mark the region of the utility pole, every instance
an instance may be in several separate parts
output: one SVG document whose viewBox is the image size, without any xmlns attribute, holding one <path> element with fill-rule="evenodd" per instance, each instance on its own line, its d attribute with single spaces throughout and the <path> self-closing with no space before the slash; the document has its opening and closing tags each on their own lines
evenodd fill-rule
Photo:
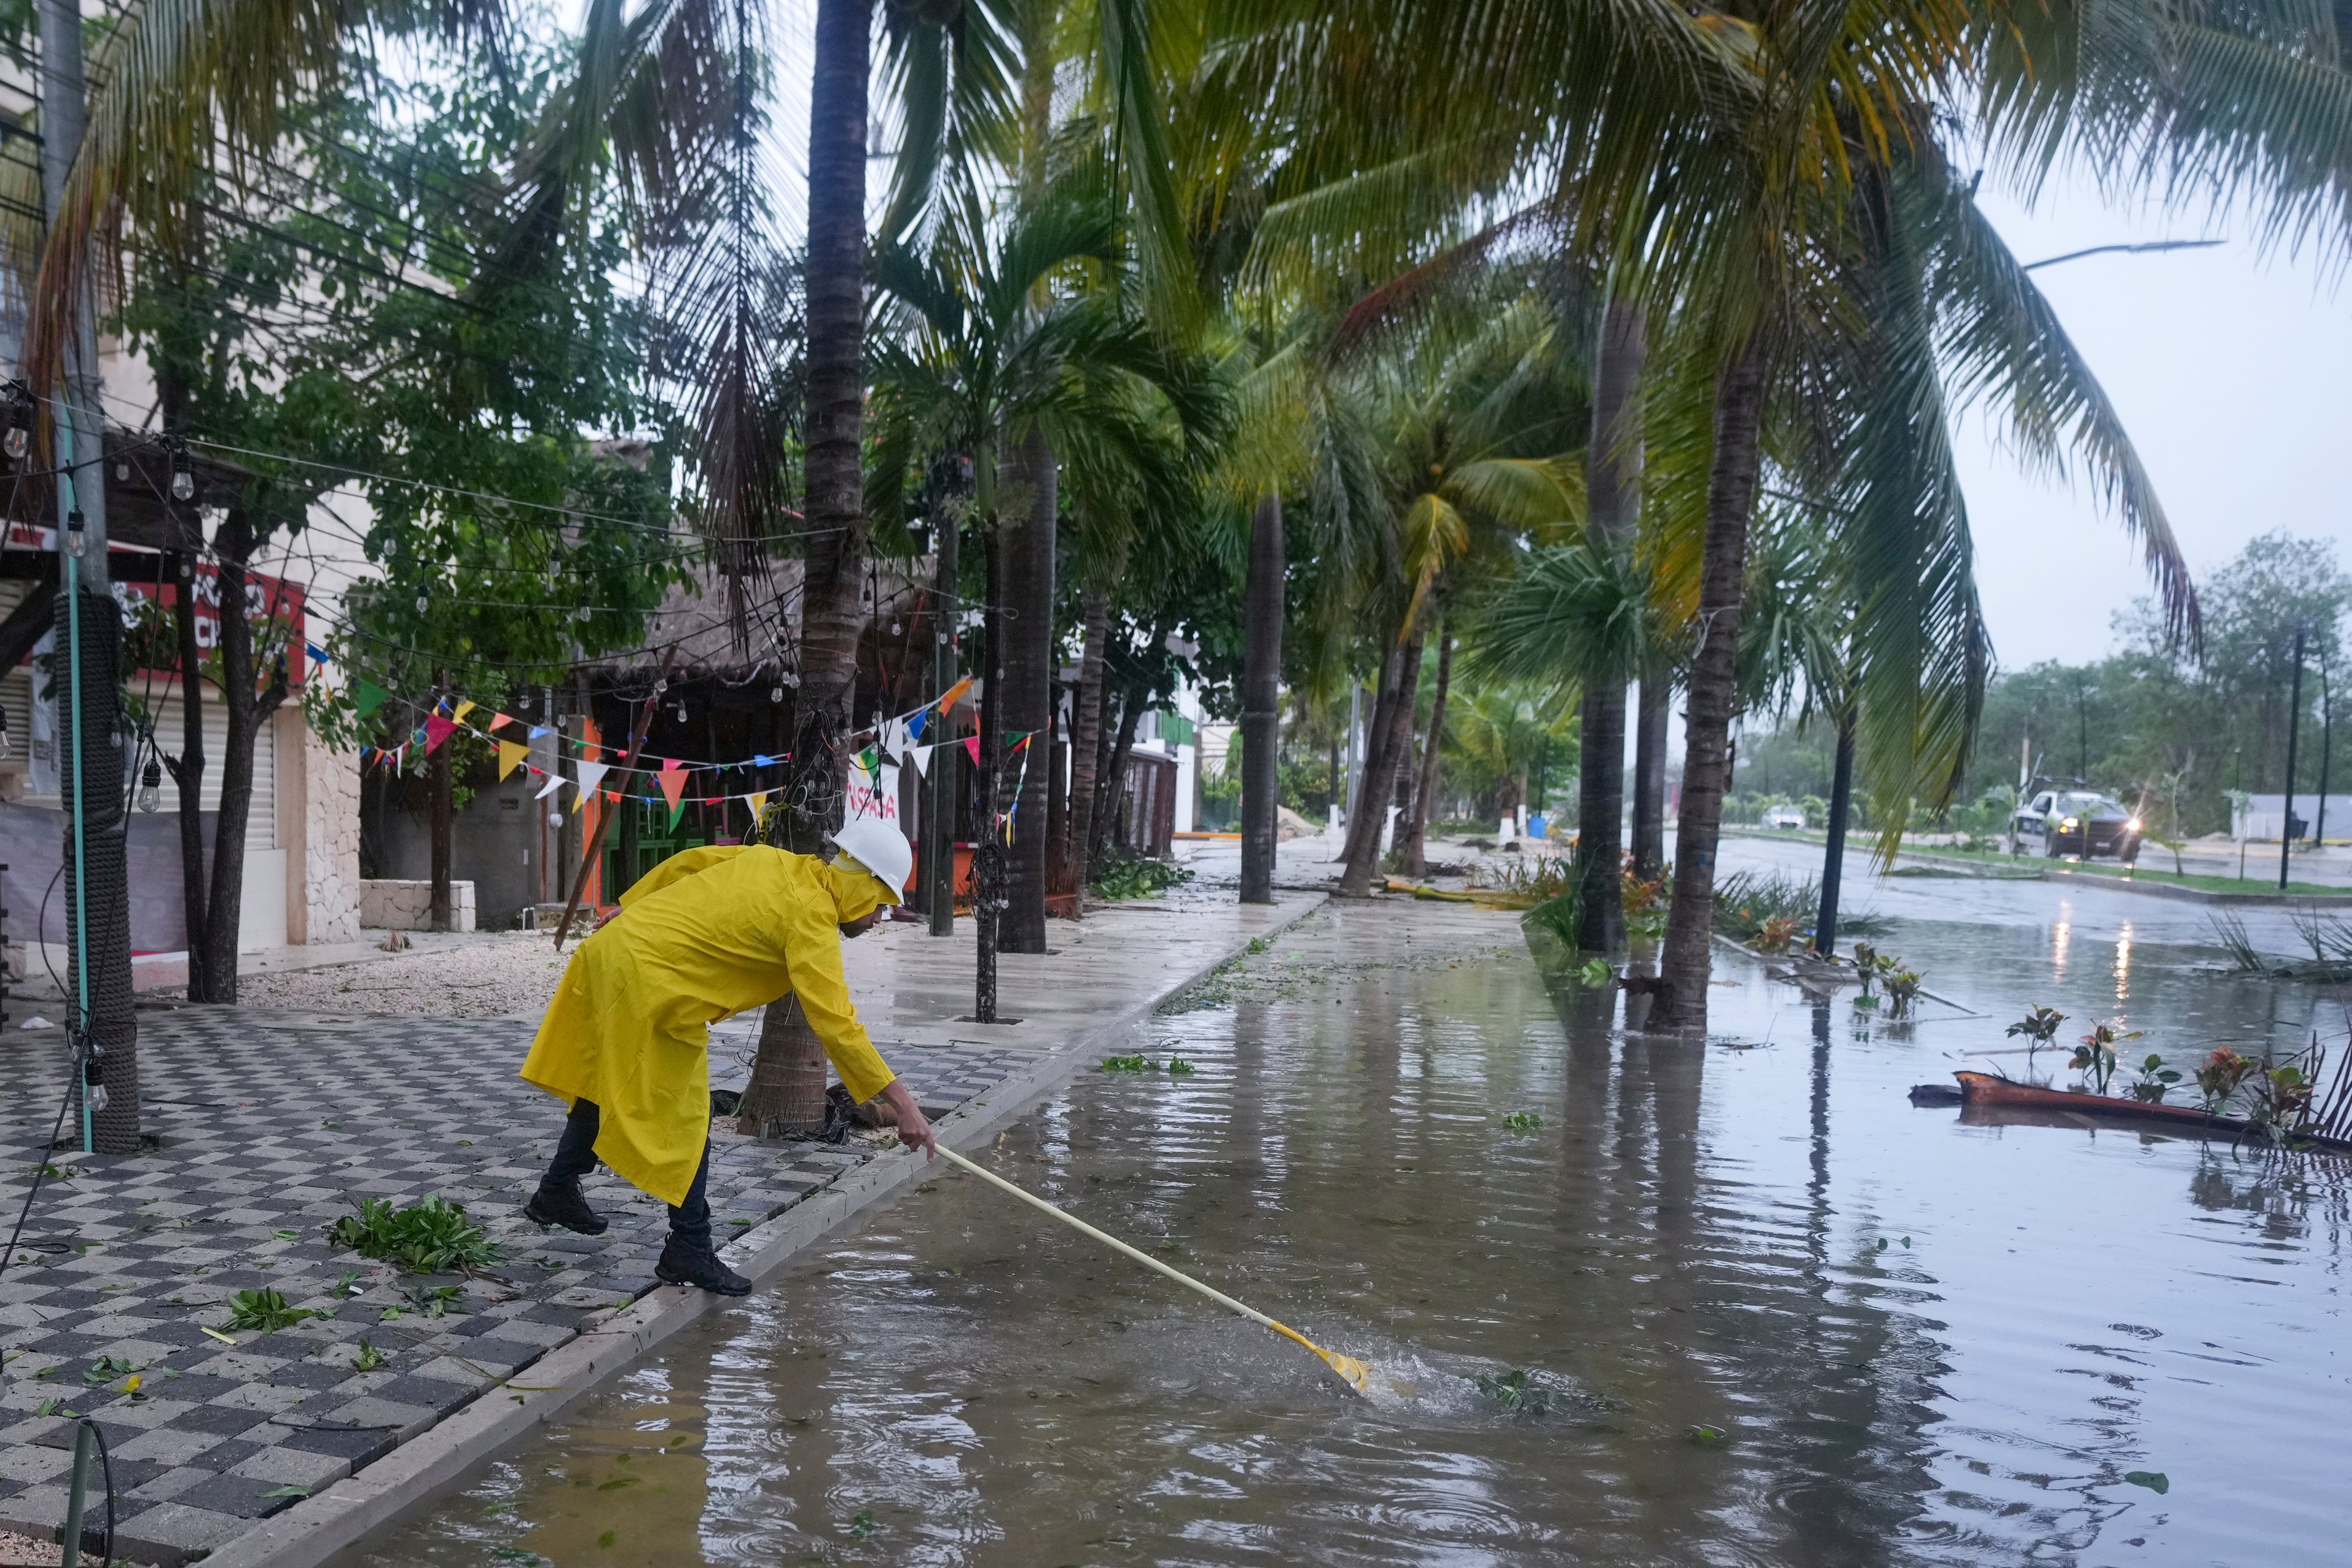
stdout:
<svg viewBox="0 0 2352 1568">
<path fill-rule="evenodd" d="M 2293 812 L 2300 712 L 2300 696 L 2306 629 L 2299 626 L 2295 632 L 2290 701 L 2289 733 L 2282 826 L 2282 841 L 2278 886 L 2283 894 L 2287 889 L 2289 878 L 2289 856 L 2292 838 Z"/>
<path fill-rule="evenodd" d="M 2318 802 L 2314 837 L 2314 848 L 2324 848 L 2326 821 L 2332 756 L 2332 703 L 2328 662 L 2324 647 L 2321 651 L 2319 670 L 2323 724 L 2322 759 L 2320 772 Z"/>
<path fill-rule="evenodd" d="M 84 1149 L 128 1154 L 139 1150 L 141 1111 L 130 960 L 126 835 L 115 670 L 122 622 L 109 589 L 103 432 L 94 294 L 85 271 L 65 342 L 62 396 L 55 422 L 62 593 L 57 618 L 65 634 L 64 724 L 67 754 L 59 760 L 60 797 L 68 820 L 64 865 L 68 932 L 69 1032 L 79 1065 L 80 1126 Z M 44 216 L 54 233 L 67 181 L 83 140 L 86 107 L 80 12 L 77 0 L 43 0 L 40 16 L 41 157 Z"/>
</svg>

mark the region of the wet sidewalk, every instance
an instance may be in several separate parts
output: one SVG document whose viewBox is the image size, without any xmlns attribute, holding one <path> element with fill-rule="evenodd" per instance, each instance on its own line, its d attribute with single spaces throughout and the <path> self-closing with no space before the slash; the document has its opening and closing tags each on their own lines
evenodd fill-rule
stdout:
<svg viewBox="0 0 2352 1568">
<path fill-rule="evenodd" d="M 542 998 L 524 996 L 515 1016 L 481 1019 L 231 1007 L 142 1009 L 145 1125 L 158 1147 L 134 1159 L 57 1152 L 0 1291 L 0 1528 L 54 1540 L 63 1521 L 74 1413 L 97 1418 L 112 1455 L 119 1556 L 170 1564 L 227 1550 L 262 1523 L 392 1455 L 479 1400 L 529 1404 L 539 1384 L 516 1373 L 625 1314 L 642 1326 L 667 1219 L 662 1205 L 600 1171 L 588 1191 L 613 1227 L 599 1238 L 541 1230 L 520 1215 L 561 1130 L 561 1105 L 515 1079 Z M 1134 1017 L 1317 901 L 1296 894 L 1269 909 L 1197 898 L 1118 909 L 1050 930 L 1055 952 L 1002 959 L 1001 1013 L 1019 1023 L 969 1024 L 973 952 L 970 923 L 943 942 L 911 925 L 887 927 L 847 949 L 853 994 L 883 1053 L 934 1116 L 1076 1070 L 1107 1027 Z M 816 1194 L 887 1190 L 862 1168 L 905 1158 L 869 1145 L 766 1142 L 734 1136 L 719 1124 L 710 1194 L 720 1241 L 739 1236 L 738 1267 L 776 1267 L 776 1232 Z M 470 1277 L 404 1275 L 327 1245 L 327 1228 L 364 1197 L 409 1204 L 431 1194 L 463 1203 L 500 1249 L 500 1262 Z M 0 1037 L 0 1136 L 28 1154 L 47 1135 L 65 1083 L 63 1031 L 41 1028 Z M 311 1316 L 269 1333 L 225 1330 L 237 1292 L 268 1290 Z M 756 1014 L 714 1029 L 713 1083 L 740 1082 L 757 1037 Z M 13 1223 L 31 1172 L 20 1154 L 0 1180 L 0 1223 Z M 692 1292 L 663 1289 L 678 1312 L 701 1310 Z"/>
</svg>

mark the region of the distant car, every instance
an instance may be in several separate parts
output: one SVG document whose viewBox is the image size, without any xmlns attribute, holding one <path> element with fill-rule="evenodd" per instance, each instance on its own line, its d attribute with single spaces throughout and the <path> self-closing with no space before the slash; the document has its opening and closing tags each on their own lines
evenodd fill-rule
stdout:
<svg viewBox="0 0 2352 1568">
<path fill-rule="evenodd" d="M 2037 853 L 2051 858 L 2071 856 L 2085 858 L 2105 856 L 2128 863 L 2137 860 L 2143 836 L 2142 822 L 2134 813 L 2106 795 L 2086 790 L 2043 790 L 2011 816 L 2008 847 L 2011 854 Z"/>
<path fill-rule="evenodd" d="M 1762 825 L 1768 828 L 1785 829 L 1802 829 L 1807 826 L 1805 815 L 1801 806 L 1783 805 L 1767 808 L 1762 816 Z"/>
</svg>

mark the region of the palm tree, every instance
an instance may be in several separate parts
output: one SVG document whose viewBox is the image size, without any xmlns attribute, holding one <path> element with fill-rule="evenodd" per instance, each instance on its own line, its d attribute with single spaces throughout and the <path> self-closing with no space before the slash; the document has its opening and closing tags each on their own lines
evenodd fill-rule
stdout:
<svg viewBox="0 0 2352 1568">
<path fill-rule="evenodd" d="M 1409 752 L 1422 656 L 1422 611 L 1443 574 L 1474 549 L 1562 527 L 1583 514 L 1582 473 L 1572 453 L 1582 432 L 1575 396 L 1549 308 L 1527 296 L 1489 321 L 1462 333 L 1433 324 L 1403 353 L 1381 355 L 1343 375 L 1335 401 L 1344 416 L 1321 429 L 1319 467 L 1348 477 L 1319 488 L 1314 510 L 1321 651 L 1330 662 L 1366 631 L 1379 673 L 1363 780 L 1343 851 L 1342 893 L 1360 897 L 1370 887 L 1399 769 Z"/>
<path fill-rule="evenodd" d="M 1195 485 L 1188 465 L 1221 427 L 1220 398 L 1204 362 L 1174 352 L 1121 303 L 1116 283 L 1127 262 L 1115 208 L 1099 164 L 1081 168 L 1014 210 L 1001 228 L 976 214 L 943 222 L 929 255 L 885 245 L 876 258 L 875 280 L 894 303 L 874 351 L 882 443 L 891 453 L 963 452 L 972 458 L 976 515 L 1025 549 L 1054 549 L 1055 468 L 1066 473 L 1077 531 L 1091 543 L 1089 594 L 1108 621 L 1108 587 L 1133 540 L 1136 519 L 1186 508 Z M 1016 806 L 1010 897 L 1015 937 L 1042 949 L 1045 879 L 1045 766 L 1022 768 L 1029 785 Z M 1052 609 L 1024 603 L 1015 609 L 1040 625 L 1025 643 L 1031 685 L 1043 688 L 1053 644 L 1041 634 Z M 1008 727 L 1043 730 L 1042 714 L 1026 721 L 1006 711 Z M 1007 501 L 1024 515 L 1016 527 L 1003 518 Z"/>
</svg>

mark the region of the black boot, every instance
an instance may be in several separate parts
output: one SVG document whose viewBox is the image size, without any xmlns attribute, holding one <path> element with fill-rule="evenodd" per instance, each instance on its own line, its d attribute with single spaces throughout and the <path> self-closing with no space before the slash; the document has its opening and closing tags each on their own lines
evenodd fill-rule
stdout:
<svg viewBox="0 0 2352 1568">
<path fill-rule="evenodd" d="M 656 1277 L 666 1285 L 692 1285 L 721 1295 L 740 1297 L 751 1293 L 752 1283 L 726 1266 L 710 1247 L 689 1248 L 672 1239 L 667 1242 L 656 1268 Z"/>
<path fill-rule="evenodd" d="M 608 1228 L 608 1222 L 589 1206 L 577 1180 L 562 1184 L 542 1184 L 525 1206 L 526 1218 L 543 1226 L 561 1226 L 577 1233 L 591 1236 L 603 1235 Z"/>
</svg>

